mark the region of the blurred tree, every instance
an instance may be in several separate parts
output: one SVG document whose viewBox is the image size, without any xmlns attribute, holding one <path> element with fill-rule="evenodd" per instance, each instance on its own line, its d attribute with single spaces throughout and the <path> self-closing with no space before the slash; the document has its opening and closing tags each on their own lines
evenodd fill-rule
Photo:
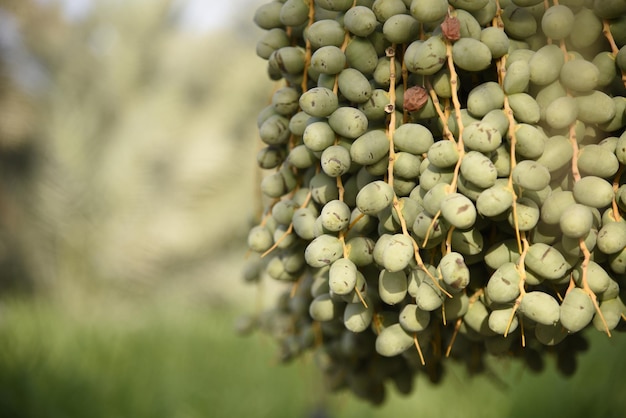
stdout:
<svg viewBox="0 0 626 418">
<path fill-rule="evenodd" d="M 12 277 L 21 282 L 52 283 L 72 277 L 90 280 L 101 278 L 148 283 L 186 274 L 200 265 L 204 274 L 234 239 L 245 237 L 254 196 L 255 116 L 270 92 L 263 68 L 254 58 L 252 37 L 236 28 L 203 36 L 180 30 L 177 20 L 177 4 L 170 0 L 144 2 L 96 1 L 88 17 L 78 21 L 67 21 L 57 4 L 41 5 L 33 0 L 0 0 L 0 18 L 11 27 L 1 33 L 3 49 L 0 67 L 0 261 L 17 265 L 13 270 L 0 269 L 5 284 Z"/>
</svg>

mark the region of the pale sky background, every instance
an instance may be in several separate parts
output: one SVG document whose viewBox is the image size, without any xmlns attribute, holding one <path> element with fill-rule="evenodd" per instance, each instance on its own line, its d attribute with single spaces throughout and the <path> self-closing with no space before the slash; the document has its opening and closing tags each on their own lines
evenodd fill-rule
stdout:
<svg viewBox="0 0 626 418">
<path fill-rule="evenodd" d="M 264 2 L 261 0 L 177 0 L 181 3 L 186 3 L 183 19 L 190 29 L 203 31 L 216 29 L 226 26 L 233 14 L 237 11 L 244 10 L 251 20 L 256 6 Z M 37 0 L 42 3 L 59 2 L 64 3 L 68 16 L 75 18 L 79 18 L 87 11 L 94 0 Z M 129 1 L 151 1 L 149 0 L 126 0 Z"/>
<path fill-rule="evenodd" d="M 181 15 L 182 23 L 189 30 L 201 32 L 209 32 L 226 28 L 229 25 L 247 25 L 251 28 L 256 28 L 253 22 L 253 17 L 257 7 L 272 0 L 174 0 L 174 5 L 179 4 L 183 7 Z M 0 14 L 0 48 L 6 51 L 11 51 L 16 58 L 12 61 L 15 66 L 14 76 L 16 81 L 26 89 L 37 89 L 41 84 L 43 75 L 38 70 L 38 66 L 31 62 L 31 58 L 15 45 L 19 45 L 19 29 L 13 21 Z M 85 15 L 97 0 L 35 0 L 41 4 L 60 3 L 64 5 L 65 12 L 70 19 L 79 19 Z M 156 0 L 98 0 L 101 1 L 117 1 L 121 3 L 142 2 L 149 3 Z"/>
</svg>

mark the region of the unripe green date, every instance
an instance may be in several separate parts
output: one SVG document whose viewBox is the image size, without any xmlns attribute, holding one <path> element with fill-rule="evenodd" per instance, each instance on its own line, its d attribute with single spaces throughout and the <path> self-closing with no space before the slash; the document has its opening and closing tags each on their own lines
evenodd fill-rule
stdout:
<svg viewBox="0 0 626 418">
<path fill-rule="evenodd" d="M 404 62 L 408 70 L 414 73 L 422 75 L 430 75 L 434 74 L 442 68 L 446 61 L 446 48 L 445 44 L 440 36 L 434 36 L 425 41 L 413 41 L 407 48 L 404 57 Z"/>
<path fill-rule="evenodd" d="M 596 295 L 606 292 L 609 288 L 611 280 L 612 280 L 609 275 L 600 264 L 590 260 L 586 268 L 586 279 L 589 287 Z M 582 288 L 583 286 L 583 269 L 582 265 L 578 265 L 572 273 L 572 277 L 577 285 Z"/>
<path fill-rule="evenodd" d="M 488 123 L 482 122 L 476 122 L 466 126 L 463 132 L 463 136 L 464 144 L 471 150 L 479 151 L 485 153 L 494 151 L 499 147 L 502 142 L 502 137 L 499 131 Z"/>
<path fill-rule="evenodd" d="M 388 114 L 386 109 L 389 104 L 389 95 L 387 91 L 379 88 L 372 89 L 371 97 L 366 101 L 358 105 L 358 109 L 364 113 L 369 121 L 373 122 L 384 121 Z"/>
<path fill-rule="evenodd" d="M 610 19 L 617 18 L 624 15 L 626 12 L 626 4 L 621 0 L 593 0 L 593 10 L 595 14 L 602 18 Z"/>
<path fill-rule="evenodd" d="M 421 163 L 422 159 L 416 155 L 406 152 L 396 152 L 395 159 L 393 169 L 394 175 L 396 175 L 408 179 L 415 178 L 419 176 L 419 167 Z"/>
<path fill-rule="evenodd" d="M 559 222 L 560 228 L 565 236 L 573 238 L 580 238 L 586 236 L 589 232 L 593 224 L 593 215 L 590 207 L 579 204 L 573 204 L 565 209 L 561 215 Z"/>
<path fill-rule="evenodd" d="M 365 165 L 370 165 L 377 162 L 389 152 L 389 141 L 385 133 L 380 130 L 372 130 L 374 131 L 369 131 L 357 138 L 352 144 L 350 151 L 351 158 L 355 163 Z"/>
<path fill-rule="evenodd" d="M 457 8 L 451 15 L 455 17 L 458 21 L 460 26 L 460 34 L 461 38 L 471 38 L 476 40 L 480 40 L 482 28 L 475 18 L 466 10 L 461 8 Z M 472 0 L 472 3 L 479 3 L 475 2 Z"/>
<path fill-rule="evenodd" d="M 492 58 L 499 58 L 503 56 L 508 53 L 509 47 L 509 39 L 504 32 L 498 28 L 489 26 L 483 29 L 480 34 L 480 41 L 488 47 L 491 52 Z"/>
<path fill-rule="evenodd" d="M 587 176 L 574 183 L 573 191 L 573 196 L 577 202 L 595 208 L 602 208 L 610 205 L 614 195 L 612 185 L 606 180 L 596 176 Z"/>
<path fill-rule="evenodd" d="M 529 10 L 517 6 L 512 4 L 505 7 L 502 14 L 502 18 L 504 25 L 504 29 L 507 34 L 513 38 L 522 40 L 531 36 L 537 32 L 537 22 Z"/>
<path fill-rule="evenodd" d="M 488 46 L 478 40 L 471 38 L 462 38 L 454 43 L 452 50 L 452 55 L 455 65 L 464 70 L 471 71 L 480 71 L 485 69 L 492 63 L 492 54 Z"/>
<path fill-rule="evenodd" d="M 590 297 L 583 289 L 575 287 L 566 294 L 560 308 L 560 320 L 562 325 L 571 332 L 578 332 L 587 326 L 591 321 L 595 313 L 595 309 Z"/>
<path fill-rule="evenodd" d="M 370 40 L 366 38 L 355 37 L 351 39 L 346 48 L 345 53 L 348 65 L 366 75 L 371 75 L 377 66 L 378 60 L 378 54 L 374 46 Z"/>
<path fill-rule="evenodd" d="M 453 93 L 450 76 L 450 71 L 445 67 L 439 71 L 432 76 L 431 81 L 433 89 L 439 98 L 452 98 Z M 460 87 L 460 83 L 456 82 L 456 90 L 458 91 Z"/>
<path fill-rule="evenodd" d="M 378 354 L 385 357 L 391 357 L 399 355 L 413 345 L 413 337 L 402 329 L 402 326 L 398 323 L 397 323 L 383 329 L 376 339 L 375 347 Z"/>
<path fill-rule="evenodd" d="M 283 25 L 288 26 L 298 26 L 307 22 L 308 18 L 309 6 L 305 0 L 286 0 L 283 5 L 280 12 L 280 20 Z"/>
<path fill-rule="evenodd" d="M 378 22 L 374 13 L 370 8 L 363 6 L 355 6 L 346 11 L 344 18 L 344 27 L 353 34 L 360 37 L 366 37 L 376 30 Z"/>
<path fill-rule="evenodd" d="M 372 215 L 376 214 L 390 205 L 393 199 L 394 192 L 390 185 L 382 181 L 378 180 L 364 186 L 357 195 L 356 200 L 357 206 L 362 213 Z"/>
<path fill-rule="evenodd" d="M 444 198 L 441 202 L 441 215 L 452 225 L 461 229 L 466 229 L 472 226 L 476 220 L 476 209 L 472 201 L 465 196 L 459 193 L 451 193 Z"/>
<path fill-rule="evenodd" d="M 536 226 L 539 221 L 540 215 L 540 211 L 538 205 L 532 200 L 526 197 L 518 198 L 514 204 L 515 208 L 515 212 L 511 211 L 509 213 L 507 219 L 512 228 L 516 228 L 521 231 L 530 231 Z"/>
<path fill-rule="evenodd" d="M 486 251 L 484 259 L 487 266 L 495 270 L 507 262 L 511 262 L 515 263 L 519 258 L 518 248 L 515 239 L 507 239 L 493 245 Z"/>
<path fill-rule="evenodd" d="M 340 23 L 335 20 L 327 19 L 319 20 L 310 25 L 305 32 L 305 38 L 309 40 L 313 49 L 317 49 L 321 47 L 330 45 L 338 47 L 341 47 L 344 40 L 345 33 Z"/>
<path fill-rule="evenodd" d="M 476 185 L 484 189 L 488 188 L 494 185 L 497 178 L 497 171 L 494 165 L 490 159 L 482 153 L 475 151 L 469 151 L 464 156 L 460 167 L 460 171 L 464 178 Z"/>
<path fill-rule="evenodd" d="M 401 271 L 405 269 L 413 259 L 414 253 L 413 240 L 408 235 L 400 234 L 394 234 L 388 241 L 384 247 L 382 255 L 382 266 L 388 271 L 393 273 Z"/>
<path fill-rule="evenodd" d="M 446 168 L 454 166 L 457 162 L 459 158 L 459 154 L 456 142 L 445 140 L 434 142 L 434 144 L 428 149 L 427 157 L 429 162 L 436 167 L 441 168 Z"/>
<path fill-rule="evenodd" d="M 300 94 L 295 88 L 289 87 L 283 87 L 276 91 L 272 96 L 272 105 L 275 111 L 280 115 L 286 116 L 290 116 L 298 111 L 298 102 Z"/>
<path fill-rule="evenodd" d="M 494 109 L 502 109 L 504 102 L 504 93 L 498 83 L 494 82 L 486 82 L 472 89 L 468 95 L 467 104 L 467 108 L 470 114 L 475 117 L 481 118 Z"/>
<path fill-rule="evenodd" d="M 422 310 L 431 312 L 441 307 L 445 297 L 435 285 L 430 278 L 425 278 L 417 287 L 415 297 L 417 306 Z"/>
<path fill-rule="evenodd" d="M 575 96 L 579 110 L 578 115 L 578 119 L 586 123 L 595 123 L 600 124 L 608 122 L 615 116 L 616 108 L 615 104 L 611 98 L 606 93 L 596 90 L 584 95 Z"/>
<path fill-rule="evenodd" d="M 343 247 L 341 241 L 336 237 L 329 235 L 320 235 L 311 241 L 304 251 L 305 259 L 308 265 L 312 267 L 322 267 L 330 264 L 342 257 L 343 251 Z"/>
<path fill-rule="evenodd" d="M 519 324 L 519 321 L 516 315 L 513 314 L 513 308 L 506 308 L 498 309 L 494 310 L 490 313 L 488 323 L 490 329 L 497 334 L 502 335 L 506 333 L 511 333 L 516 330 Z"/>
<path fill-rule="evenodd" d="M 282 27 L 283 25 L 280 18 L 281 11 L 283 4 L 279 2 L 269 2 L 264 4 L 257 8 L 254 14 L 253 19 L 254 23 L 261 29 L 269 30 Z"/>
<path fill-rule="evenodd" d="M 563 96 L 556 99 L 549 104 L 545 110 L 545 119 L 547 124 L 554 129 L 561 129 L 569 127 L 573 123 L 574 123 L 578 116 L 578 105 L 575 99 L 570 96 Z"/>
<path fill-rule="evenodd" d="M 383 33 L 388 42 L 400 44 L 407 43 L 416 38 L 419 33 L 419 22 L 409 15 L 403 14 L 399 14 L 390 17 L 383 23 Z"/>
<path fill-rule="evenodd" d="M 516 120 L 522 123 L 534 124 L 538 122 L 540 119 L 541 114 L 539 105 L 531 95 L 522 92 L 520 93 L 510 94 L 508 97 L 509 105 Z"/>
<path fill-rule="evenodd" d="M 344 310 L 343 319 L 345 327 L 351 332 L 358 333 L 365 331 L 370 327 L 374 313 L 371 305 L 365 306 L 360 301 L 355 303 L 348 303 Z"/>
<path fill-rule="evenodd" d="M 590 144 L 581 149 L 579 153 L 577 163 L 582 175 L 591 175 L 604 178 L 612 178 L 617 172 L 619 168 L 619 162 L 615 154 L 608 149 L 600 145 Z"/>
<path fill-rule="evenodd" d="M 491 300 L 497 303 L 506 303 L 514 301 L 520 295 L 519 283 L 521 280 L 521 275 L 514 262 L 506 262 L 496 269 L 496 270 L 489 279 L 486 288 L 488 296 Z"/>
<path fill-rule="evenodd" d="M 311 116 L 316 117 L 324 117 L 328 116 L 338 108 L 338 96 L 331 90 L 324 87 L 315 87 L 302 94 L 300 97 L 299 102 L 301 109 Z"/>
<path fill-rule="evenodd" d="M 603 300 L 600 304 L 601 317 L 596 313 L 593 318 L 592 322 L 595 328 L 600 331 L 606 331 L 606 328 L 613 330 L 618 325 L 626 311 L 626 307 L 620 298 L 618 297 L 611 299 Z"/>
<path fill-rule="evenodd" d="M 378 282 L 378 292 L 380 297 L 383 302 L 389 305 L 394 305 L 398 304 L 406 298 L 408 284 L 406 275 L 403 270 L 391 271 L 384 269 L 380 271 Z"/>
<path fill-rule="evenodd" d="M 559 78 L 561 82 L 565 87 L 578 92 L 589 92 L 595 89 L 598 84 L 600 73 L 598 69 L 592 62 L 581 59 L 574 59 L 566 62 L 562 66 Z"/>
<path fill-rule="evenodd" d="M 548 197 L 542 206 L 541 215 L 542 220 L 548 224 L 557 224 L 564 210 L 571 205 L 576 203 L 572 191 L 563 191 L 555 190 Z"/>
<path fill-rule="evenodd" d="M 597 86 L 601 88 L 607 86 L 612 83 L 615 78 L 617 74 L 617 69 L 615 60 L 615 56 L 611 53 L 607 51 L 601 51 L 593 58 L 592 62 L 596 67 L 599 71 L 598 80 Z"/>
<path fill-rule="evenodd" d="M 322 74 L 328 74 L 333 75 L 337 74 L 343 70 L 346 63 L 346 59 L 345 55 L 341 49 L 333 45 L 321 47 L 314 52 L 311 57 L 311 69 L 312 69 Z"/>
<path fill-rule="evenodd" d="M 473 330 L 484 336 L 488 336 L 495 335 L 495 332 L 489 328 L 489 312 L 483 303 L 479 299 L 469 306 L 469 307 L 463 319 L 465 323 Z"/>
<path fill-rule="evenodd" d="M 364 103 L 372 96 L 372 87 L 367 78 L 360 72 L 352 68 L 346 68 L 341 70 L 338 76 L 338 88 L 341 93 L 348 101 L 356 103 Z"/>
<path fill-rule="evenodd" d="M 319 120 L 321 121 L 315 121 L 306 126 L 303 133 L 303 143 L 312 151 L 323 151 L 334 143 L 336 134 L 328 122 Z"/>
<path fill-rule="evenodd" d="M 295 75 L 301 73 L 305 65 L 305 53 L 302 47 L 285 46 L 274 51 L 269 58 L 269 65 L 274 67 L 283 74 Z"/>
<path fill-rule="evenodd" d="M 310 179 L 309 184 L 312 199 L 316 202 L 323 205 L 332 200 L 338 199 L 339 193 L 337 186 L 337 182 L 335 178 L 327 175 L 323 171 L 315 175 Z"/>
<path fill-rule="evenodd" d="M 569 165 L 573 156 L 573 150 L 569 139 L 563 136 L 558 135 L 549 138 L 545 143 L 544 150 L 542 154 L 536 161 L 547 168 L 551 174 Z"/>
<path fill-rule="evenodd" d="M 290 133 L 288 126 L 290 121 L 285 117 L 278 114 L 276 114 L 271 116 L 263 123 L 259 129 L 259 136 L 264 143 L 268 145 L 280 145 L 286 143 L 289 137 Z"/>
<path fill-rule="evenodd" d="M 515 150 L 517 154 L 529 159 L 537 159 L 542 155 L 545 149 L 546 137 L 540 130 L 533 125 L 526 123 L 520 123 L 515 126 L 514 130 L 515 132 L 516 146 Z"/>
<path fill-rule="evenodd" d="M 536 191 L 544 189 L 550 183 L 550 173 L 546 167 L 535 161 L 529 160 L 522 160 L 513 169 L 512 174 L 513 182 L 525 189 Z"/>
<path fill-rule="evenodd" d="M 504 186 L 497 184 L 483 191 L 478 197 L 476 201 L 477 212 L 484 216 L 491 217 L 497 216 L 507 211 L 513 205 L 513 195 L 512 190 Z"/>
<path fill-rule="evenodd" d="M 476 11 L 480 10 L 488 4 L 489 0 L 449 0 L 450 5 L 458 9 L 470 11 Z"/>
<path fill-rule="evenodd" d="M 256 54 L 260 57 L 267 60 L 271 55 L 275 51 L 283 47 L 289 46 L 289 38 L 286 33 L 284 29 L 280 28 L 273 28 L 263 34 L 259 40 L 256 45 Z"/>
<path fill-rule="evenodd" d="M 560 252 L 552 246 L 540 243 L 535 243 L 530 246 L 524 261 L 526 267 L 545 278 L 552 280 L 561 279 L 568 270 L 571 267 Z"/>
<path fill-rule="evenodd" d="M 554 325 L 559 321 L 560 315 L 560 307 L 557 301 L 553 297 L 546 293 L 539 291 L 532 291 L 527 293 L 526 293 L 522 299 L 519 309 L 524 315 L 540 324 L 549 325 Z"/>
<path fill-rule="evenodd" d="M 622 222 L 611 222 L 603 225 L 601 229 L 598 231 L 597 246 L 599 250 L 606 254 L 614 254 L 622 250 L 626 245 L 626 223 Z"/>
<path fill-rule="evenodd" d="M 341 295 L 345 295 L 351 292 L 355 287 L 357 279 L 357 267 L 352 261 L 346 258 L 340 258 L 332 263 L 330 266 L 329 275 L 329 288 L 336 294 Z"/>
<path fill-rule="evenodd" d="M 452 232 L 451 241 L 451 249 L 468 256 L 481 254 L 483 250 L 485 241 L 481 232 L 477 228 L 473 228 L 464 231 L 455 228 Z"/>
<path fill-rule="evenodd" d="M 440 268 L 443 281 L 452 289 L 456 292 L 458 292 L 466 288 L 470 280 L 470 272 L 465 262 L 462 254 L 455 252 L 450 252 L 442 257 L 440 264 Z"/>
<path fill-rule="evenodd" d="M 336 134 L 349 139 L 355 139 L 365 134 L 368 127 L 368 120 L 365 114 L 359 109 L 351 107 L 339 107 L 328 116 L 328 123 Z"/>
<path fill-rule="evenodd" d="M 548 324 L 538 323 L 535 328 L 535 336 L 538 342 L 547 346 L 552 346 L 556 345 L 560 343 L 567 337 L 569 333 L 567 329 L 559 322 L 552 324 Z"/>
<path fill-rule="evenodd" d="M 333 300 L 329 294 L 322 294 L 314 299 L 311 303 L 309 309 L 309 314 L 314 320 L 319 321 L 329 321 L 336 317 L 339 311 L 339 307 L 337 303 Z"/>
<path fill-rule="evenodd" d="M 564 58 L 563 53 L 557 45 L 549 44 L 536 51 L 529 61 L 530 73 L 530 81 L 538 85 L 547 85 L 558 79 L 560 74 L 561 69 L 564 63 Z"/>
<path fill-rule="evenodd" d="M 403 151 L 411 153 L 415 155 L 425 154 L 434 143 L 433 133 L 422 125 L 411 123 L 406 123 L 396 129 L 393 137 L 394 147 L 399 151 Z"/>
<path fill-rule="evenodd" d="M 407 304 L 401 311 L 399 315 L 399 323 L 406 332 L 419 332 L 426 329 L 430 322 L 430 312 L 422 310 L 415 304 Z"/>
<path fill-rule="evenodd" d="M 547 37 L 556 40 L 564 39 L 574 30 L 575 17 L 573 12 L 567 6 L 558 4 L 559 5 L 554 5 L 548 8 L 543 15 L 541 22 L 541 26 L 542 30 Z"/>
<path fill-rule="evenodd" d="M 372 10 L 376 16 L 379 22 L 383 23 L 394 15 L 403 14 L 407 13 L 407 7 L 402 0 L 374 0 L 371 6 Z"/>
<path fill-rule="evenodd" d="M 591 9 L 583 8 L 576 13 L 574 17 L 573 27 L 576 29 L 570 33 L 569 38 L 575 48 L 579 50 L 591 46 L 602 34 L 602 21 Z"/>
<path fill-rule="evenodd" d="M 447 0 L 412 0 L 410 6 L 410 12 L 413 17 L 419 21 L 425 23 L 436 22 L 442 19 L 447 15 L 449 7 Z"/>
</svg>

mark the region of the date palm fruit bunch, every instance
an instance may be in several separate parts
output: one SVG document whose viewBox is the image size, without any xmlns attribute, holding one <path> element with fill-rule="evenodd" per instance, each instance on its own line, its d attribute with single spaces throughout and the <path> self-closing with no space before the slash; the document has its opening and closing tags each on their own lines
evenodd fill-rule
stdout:
<svg viewBox="0 0 626 418">
<path fill-rule="evenodd" d="M 582 331 L 592 327 L 609 336 L 624 327 L 626 287 L 626 132 L 626 0 L 273 0 L 257 8 L 253 21 L 264 31 L 257 45 L 257 54 L 267 61 L 267 75 L 278 83 L 269 103 L 258 115 L 259 135 L 263 145 L 257 156 L 265 211 L 249 232 L 248 245 L 253 255 L 244 276 L 252 283 L 268 276 L 287 285 L 275 306 L 254 316 L 254 324 L 279 340 L 283 361 L 311 351 L 332 390 L 346 388 L 376 404 L 385 400 L 385 382 L 393 381 L 400 393 L 410 393 L 416 373 L 425 373 L 433 383 L 441 380 L 447 360 L 464 363 L 472 374 L 485 370 L 489 357 L 506 356 L 523 359 L 532 370 L 541 369 L 545 357 L 552 354 L 563 374 L 575 373 L 576 354 L 588 346 Z"/>
</svg>

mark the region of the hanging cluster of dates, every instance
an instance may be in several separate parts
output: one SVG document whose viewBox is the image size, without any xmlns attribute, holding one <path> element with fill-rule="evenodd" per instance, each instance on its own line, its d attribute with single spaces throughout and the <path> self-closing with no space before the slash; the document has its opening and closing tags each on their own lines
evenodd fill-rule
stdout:
<svg viewBox="0 0 626 418">
<path fill-rule="evenodd" d="M 357 395 L 377 403 L 384 401 L 385 381 L 394 381 L 401 392 L 410 392 L 415 374 L 426 373 L 434 383 L 441 379 L 446 361 L 465 362 L 471 373 L 483 371 L 487 356 L 520 357 L 533 369 L 541 368 L 545 354 L 554 354 L 563 373 L 574 373 L 577 352 L 587 347 L 581 331 L 593 327 L 609 335 L 622 327 L 625 318 L 626 258 L 626 183 L 622 175 L 626 161 L 626 86 L 626 2 L 613 0 L 274 0 L 256 10 L 255 23 L 266 31 L 257 44 L 257 54 L 267 61 L 268 75 L 279 85 L 257 119 L 262 146 L 257 159 L 265 174 L 260 184 L 265 211 L 248 235 L 251 256 L 245 278 L 252 282 L 268 277 L 285 283 L 285 291 L 273 307 L 254 316 L 254 324 L 278 339 L 284 361 L 310 350 L 333 389 L 348 387 Z"/>
</svg>

